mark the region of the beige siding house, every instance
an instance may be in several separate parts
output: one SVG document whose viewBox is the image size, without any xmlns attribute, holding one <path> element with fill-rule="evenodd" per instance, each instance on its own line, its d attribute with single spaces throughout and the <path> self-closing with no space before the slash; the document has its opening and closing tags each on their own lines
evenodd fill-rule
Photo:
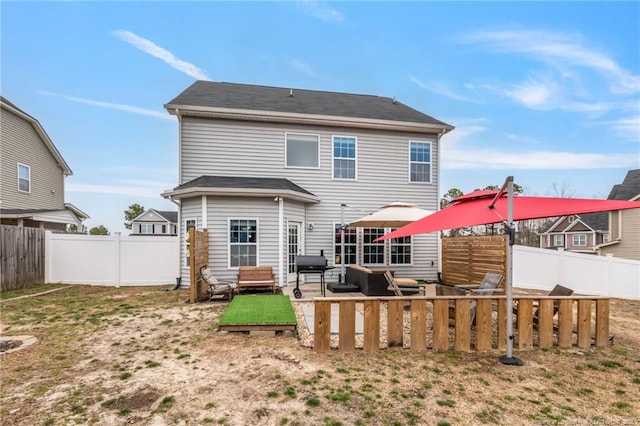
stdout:
<svg viewBox="0 0 640 426">
<path fill-rule="evenodd" d="M 233 279 L 240 265 L 273 266 L 278 284 L 282 286 L 295 281 L 295 255 L 325 255 L 330 266 L 338 266 L 341 248 L 338 230 L 343 219 L 346 224 L 395 200 L 410 203 L 427 210 L 438 210 L 440 137 L 454 127 L 386 97 L 238 84 L 198 81 L 164 106 L 178 120 L 179 183 L 162 196 L 179 203 L 179 233 L 182 243 L 182 278 L 188 278 L 185 234 L 190 226 L 209 231 L 210 265 L 220 279 Z M 375 236 L 390 230 L 357 228 L 348 232 L 349 238 L 344 250 L 346 262 L 394 270 L 398 275 L 436 280 L 438 267 L 438 241 L 435 233 L 389 242 L 373 243 Z M 327 274 L 327 281 L 337 281 L 340 267 Z M 313 281 L 317 276 L 302 277 Z"/>
<path fill-rule="evenodd" d="M 609 241 L 608 222 L 608 212 L 598 212 L 585 214 L 565 216 L 559 218 L 552 223 L 545 231 L 540 234 L 540 248 L 556 249 L 561 248 L 568 251 L 590 254 L 596 254 L 594 246 Z"/>
<path fill-rule="evenodd" d="M 609 212 L 609 219 L 610 241 L 596 246 L 595 248 L 600 255 L 612 254 L 616 257 L 629 259 L 640 260 L 640 209 L 632 209 L 628 210 Z M 637 201 L 640 203 L 640 169 L 635 169 L 628 172 L 621 184 L 615 185 L 609 195 L 608 199 Z"/>
<path fill-rule="evenodd" d="M 76 207 L 64 201 L 64 178 L 73 173 L 45 131 L 37 120 L 4 98 L 0 96 L 0 150 L 1 154 L 0 193 L 0 216 L 2 224 L 36 227 L 64 231 L 70 224 L 82 229 L 82 223 L 88 216 Z"/>
</svg>

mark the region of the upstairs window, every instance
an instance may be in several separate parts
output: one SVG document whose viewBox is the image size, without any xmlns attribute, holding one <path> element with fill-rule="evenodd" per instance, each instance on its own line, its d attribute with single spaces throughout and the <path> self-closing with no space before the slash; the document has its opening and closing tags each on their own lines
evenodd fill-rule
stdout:
<svg viewBox="0 0 640 426">
<path fill-rule="evenodd" d="M 253 219 L 231 219 L 229 222 L 229 253 L 230 259 L 229 263 L 230 267 L 249 266 L 258 266 L 257 258 L 258 242 L 257 237 L 258 233 L 257 228 L 257 220 Z"/>
<path fill-rule="evenodd" d="M 356 180 L 356 137 L 343 137 L 333 136 L 333 179 L 343 179 Z"/>
<path fill-rule="evenodd" d="M 18 166 L 18 191 L 30 193 L 31 192 L 30 181 L 30 166 L 24 164 L 18 163 L 17 168 Z"/>
<path fill-rule="evenodd" d="M 431 182 L 431 142 L 410 142 L 410 182 L 429 183 Z"/>
<path fill-rule="evenodd" d="M 603 243 L 608 243 L 610 241 L 609 236 L 609 234 L 607 233 L 605 234 L 603 234 Z"/>
<path fill-rule="evenodd" d="M 319 168 L 319 137 L 316 135 L 294 134 L 288 133 L 290 134 L 286 134 L 286 160 L 285 167 L 311 168 Z"/>
</svg>

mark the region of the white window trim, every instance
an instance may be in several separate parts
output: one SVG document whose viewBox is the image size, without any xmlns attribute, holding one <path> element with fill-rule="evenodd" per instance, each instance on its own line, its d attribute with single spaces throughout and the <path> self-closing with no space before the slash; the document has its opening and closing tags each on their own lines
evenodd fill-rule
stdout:
<svg viewBox="0 0 640 426">
<path fill-rule="evenodd" d="M 414 266 L 415 250 L 414 244 L 415 240 L 412 236 L 408 236 L 412 239 L 409 245 L 411 252 L 411 261 L 408 263 L 391 263 L 391 248 L 393 239 L 388 239 L 388 253 L 388 261 L 389 267 L 398 266 L 398 267 L 407 266 Z M 389 228 L 386 233 L 387 233 L 393 230 L 393 228 Z M 399 243 L 394 245 L 400 245 Z"/>
<path fill-rule="evenodd" d="M 331 142 L 331 154 L 332 180 L 345 181 L 358 181 L 358 140 L 356 136 L 342 135 L 332 135 Z M 336 138 L 344 138 L 353 139 L 355 144 L 355 156 L 353 159 L 345 157 L 334 157 L 334 144 Z M 335 159 L 341 159 L 350 160 L 354 161 L 354 165 L 355 171 L 354 178 L 339 178 L 335 177 Z"/>
<path fill-rule="evenodd" d="M 232 244 L 230 240 L 230 224 L 232 220 L 248 220 L 255 221 L 257 229 L 255 247 L 256 245 L 256 266 L 260 266 L 260 245 L 259 243 L 260 239 L 259 234 L 260 230 L 260 226 L 259 219 L 255 217 L 227 217 L 226 237 L 227 255 L 227 268 L 231 270 L 237 270 L 240 268 L 237 266 L 231 266 L 231 251 L 230 249 Z M 249 243 L 235 243 L 238 244 L 251 244 Z"/>
<path fill-rule="evenodd" d="M 145 223 L 141 223 L 139 224 L 140 228 L 140 234 L 153 234 L 153 224 Z M 151 227 L 148 229 L 152 232 L 143 232 L 143 227 L 148 228 L 146 227 Z"/>
<path fill-rule="evenodd" d="M 433 172 L 434 168 L 433 153 L 433 141 L 425 140 L 427 141 L 413 140 L 408 141 L 408 174 L 407 178 L 409 183 L 414 184 L 433 184 Z M 429 146 L 430 158 L 430 162 L 415 162 L 415 164 L 430 164 L 429 182 L 417 181 L 411 181 L 411 165 L 414 163 L 411 159 L 411 143 L 428 144 Z"/>
<path fill-rule="evenodd" d="M 610 240 L 609 235 L 608 233 L 604 233 L 603 236 L 603 243 L 608 243 Z"/>
<path fill-rule="evenodd" d="M 365 258 L 364 248 L 368 245 L 377 245 L 378 243 L 369 244 L 365 243 L 364 238 L 364 227 L 358 227 L 357 231 L 360 237 L 358 240 L 361 244 L 356 244 L 356 253 L 360 253 L 360 256 L 362 260 L 362 264 L 366 266 L 370 266 L 374 267 L 379 266 L 387 266 L 390 262 L 390 246 L 385 240 L 381 245 L 383 248 L 383 263 L 366 263 L 364 258 Z M 389 232 L 389 228 L 376 228 L 366 227 L 368 229 L 383 229 L 383 235 Z"/>
<path fill-rule="evenodd" d="M 28 165 L 21 163 L 17 163 L 17 187 L 19 192 L 26 193 L 31 193 L 32 184 L 31 173 L 31 167 Z M 27 168 L 28 176 L 28 178 L 29 190 L 27 191 L 20 189 L 20 181 L 21 179 L 20 174 L 20 170 L 21 166 Z"/>
<path fill-rule="evenodd" d="M 583 233 L 579 233 L 581 234 L 576 234 L 572 235 L 572 246 L 575 247 L 586 247 L 587 245 L 587 235 Z M 584 237 L 584 244 L 576 244 L 576 238 L 578 238 L 579 237 Z"/>
<path fill-rule="evenodd" d="M 188 219 L 183 219 L 184 226 L 183 231 L 184 229 L 184 235 L 183 240 L 184 244 L 183 247 L 184 251 L 184 255 L 185 267 L 190 267 L 189 263 L 188 248 L 190 245 L 190 241 L 188 241 L 189 235 L 188 229 L 187 226 L 187 222 L 194 221 L 195 225 L 194 227 L 197 231 L 198 227 L 198 219 L 196 218 L 190 218 Z"/>
<path fill-rule="evenodd" d="M 336 247 L 340 246 L 340 242 L 338 242 L 333 245 L 333 259 L 332 261 L 335 267 L 339 267 L 344 263 L 345 267 L 350 263 L 343 262 L 342 257 L 340 262 L 335 262 L 337 254 Z M 356 248 L 356 263 L 360 263 L 359 256 L 360 252 L 358 249 L 360 238 L 360 232 L 358 228 L 356 228 L 356 240 L 355 244 Z M 333 233 L 337 230 L 339 231 L 340 222 L 333 222 Z M 345 248 L 347 245 L 345 241 L 345 243 Z M 332 238 L 336 238 L 333 235 Z M 342 256 L 345 254 L 343 252 Z M 346 229 L 345 232 L 346 235 Z"/>
<path fill-rule="evenodd" d="M 294 169 L 307 169 L 307 170 L 311 169 L 315 170 L 321 168 L 321 139 L 319 134 L 306 133 L 294 132 L 285 132 L 284 143 L 284 167 Z M 317 139 L 317 148 L 318 152 L 317 153 L 318 163 L 317 167 L 291 166 L 287 164 L 287 154 L 288 136 L 290 135 L 311 136 L 315 136 Z"/>
<path fill-rule="evenodd" d="M 564 235 L 560 234 L 554 234 L 553 237 L 552 246 L 555 247 L 560 247 L 564 245 Z M 560 243 L 558 245 L 558 239 Z"/>
</svg>

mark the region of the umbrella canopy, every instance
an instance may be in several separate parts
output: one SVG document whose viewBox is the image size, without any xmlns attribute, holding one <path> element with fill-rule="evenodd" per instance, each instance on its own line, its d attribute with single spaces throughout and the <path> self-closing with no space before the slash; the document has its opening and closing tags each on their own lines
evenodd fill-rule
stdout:
<svg viewBox="0 0 640 426">
<path fill-rule="evenodd" d="M 500 191 L 494 191 L 483 190 L 469 193 L 455 199 L 446 207 L 439 211 L 407 225 L 383 236 L 379 240 L 402 237 L 418 234 L 458 228 L 502 222 L 507 220 L 508 198 L 504 193 L 492 204 L 493 200 Z M 518 196 L 513 196 L 513 221 L 541 218 L 564 216 L 574 214 L 640 208 L 640 202 L 614 200 Z"/>
<path fill-rule="evenodd" d="M 379 210 L 373 213 L 360 218 L 348 224 L 348 226 L 353 227 L 386 228 L 399 228 L 420 219 L 433 213 L 433 211 L 426 210 L 416 207 L 415 205 L 401 202 L 395 202 L 384 206 Z"/>
</svg>

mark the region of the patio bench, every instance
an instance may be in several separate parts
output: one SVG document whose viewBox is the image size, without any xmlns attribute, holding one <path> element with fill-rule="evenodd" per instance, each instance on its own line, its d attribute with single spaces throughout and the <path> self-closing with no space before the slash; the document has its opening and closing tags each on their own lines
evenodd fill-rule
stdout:
<svg viewBox="0 0 640 426">
<path fill-rule="evenodd" d="M 273 293 L 275 293 L 275 275 L 271 266 L 240 266 L 238 270 L 237 281 L 237 287 L 238 291 L 245 288 L 270 287 Z"/>
</svg>

